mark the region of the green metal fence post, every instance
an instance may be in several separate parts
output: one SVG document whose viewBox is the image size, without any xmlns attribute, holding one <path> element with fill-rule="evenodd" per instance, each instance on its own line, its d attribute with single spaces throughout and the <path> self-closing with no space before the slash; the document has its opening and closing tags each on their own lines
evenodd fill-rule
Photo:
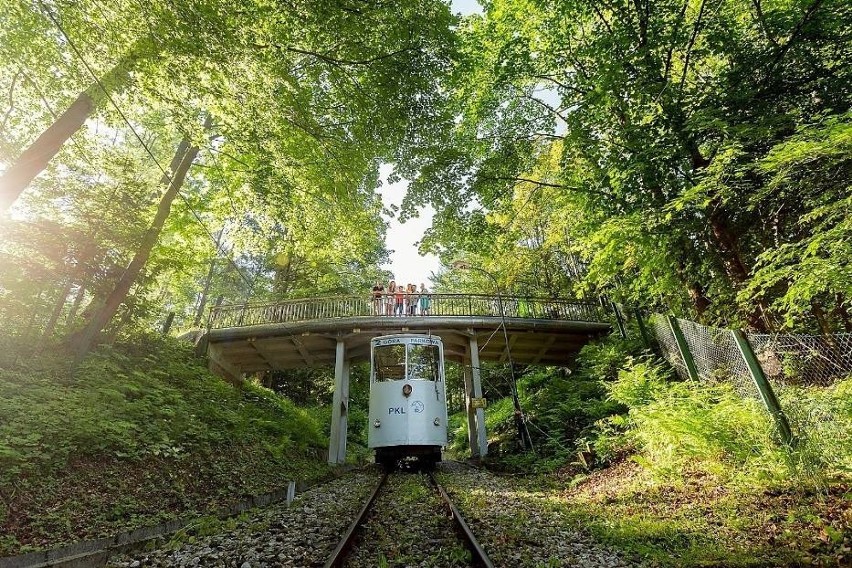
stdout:
<svg viewBox="0 0 852 568">
<path fill-rule="evenodd" d="M 685 338 L 679 325 L 676 318 L 672 316 L 666 316 L 668 322 L 673 335 L 675 339 L 681 356 L 688 373 L 690 379 L 698 382 L 699 378 L 697 368 Z"/>
<path fill-rule="evenodd" d="M 652 345 L 649 334 L 644 321 L 643 317 L 642 312 L 638 307 L 633 310 L 636 318 L 640 333 L 644 344 L 647 349 L 651 349 Z"/>
<path fill-rule="evenodd" d="M 789 446 L 795 443 L 789 423 L 771 386 L 745 334 L 739 330 L 731 330 L 732 335 L 747 366 L 750 374 L 768 411 L 773 418 L 779 433 L 784 443 Z"/>
<path fill-rule="evenodd" d="M 626 339 L 627 337 L 626 330 L 624 325 L 624 321 L 616 303 L 612 300 L 610 303 L 612 309 L 615 316 L 617 326 L 622 339 Z"/>
</svg>

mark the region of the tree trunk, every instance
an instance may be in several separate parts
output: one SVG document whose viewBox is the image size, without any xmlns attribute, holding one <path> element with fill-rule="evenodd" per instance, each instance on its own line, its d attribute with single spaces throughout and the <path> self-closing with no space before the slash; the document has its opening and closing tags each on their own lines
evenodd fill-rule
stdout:
<svg viewBox="0 0 852 568">
<path fill-rule="evenodd" d="M 191 146 L 187 138 L 180 143 L 169 168 L 172 177 L 164 176 L 161 182 L 168 187 L 161 199 L 155 218 L 146 233 L 132 260 L 103 305 L 95 311 L 83 330 L 72 341 L 72 347 L 79 361 L 88 352 L 103 329 L 115 314 L 144 267 L 168 217 L 173 202 L 182 186 L 191 165 L 200 150 L 197 146 Z M 205 129 L 210 127 L 210 118 L 205 123 Z"/>
<path fill-rule="evenodd" d="M 811 305 L 811 311 L 815 318 L 822 334 L 826 335 L 830 335 L 832 331 L 830 324 L 827 320 L 825 312 L 821 305 L 814 300 Z"/>
<path fill-rule="evenodd" d="M 0 177 L 0 213 L 8 210 L 34 178 L 41 173 L 67 140 L 81 128 L 87 119 L 106 96 L 100 85 L 96 82 L 78 96 L 74 102 L 34 141 Z M 111 92 L 121 91 L 129 82 L 129 72 L 139 58 L 134 55 L 123 59 L 100 80 L 100 84 Z"/>
<path fill-rule="evenodd" d="M 836 299 L 836 304 L 834 312 L 841 321 L 846 332 L 852 332 L 852 318 L 850 315 L 848 310 L 845 305 L 845 298 L 843 294 L 838 293 L 835 297 Z"/>
<path fill-rule="evenodd" d="M 66 319 L 66 326 L 72 325 L 83 299 L 85 295 L 85 286 L 81 283 L 75 297 Z"/>
<path fill-rule="evenodd" d="M 742 259 L 738 249 L 737 236 L 733 234 L 730 228 L 723 218 L 724 213 L 720 202 L 714 199 L 711 205 L 712 211 L 709 215 L 709 221 L 716 248 L 719 252 L 726 270 L 730 278 L 735 285 L 741 285 L 748 280 L 750 270 Z"/>
<path fill-rule="evenodd" d="M 743 260 L 739 248 L 738 237 L 730 228 L 723 218 L 724 214 L 721 203 L 714 199 L 710 206 L 712 210 L 708 217 L 713 239 L 713 243 L 722 260 L 723 267 L 735 290 L 743 287 L 747 282 L 750 276 L 750 269 Z M 744 314 L 750 328 L 760 332 L 767 332 L 771 326 L 766 315 L 771 312 L 765 299 L 754 299 L 755 305 Z"/>
<path fill-rule="evenodd" d="M 215 270 L 216 262 L 216 256 L 210 260 L 210 267 L 207 274 L 204 287 L 201 296 L 199 300 L 199 304 L 193 324 L 194 329 L 195 328 L 199 327 L 206 307 L 207 299 L 211 285 Z M 224 233 L 224 228 L 218 232 L 216 239 L 215 246 L 216 250 L 215 255 L 219 255 L 219 250 Z"/>
<path fill-rule="evenodd" d="M 43 332 L 40 347 L 43 348 L 47 341 L 52 337 L 65 304 L 72 285 L 70 278 L 63 286 L 55 303 L 53 312 Z"/>
</svg>

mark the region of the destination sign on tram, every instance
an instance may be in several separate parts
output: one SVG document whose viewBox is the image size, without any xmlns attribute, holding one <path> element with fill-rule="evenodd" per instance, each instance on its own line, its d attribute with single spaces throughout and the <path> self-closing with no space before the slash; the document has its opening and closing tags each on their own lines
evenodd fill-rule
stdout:
<svg viewBox="0 0 852 568">
<path fill-rule="evenodd" d="M 380 346 L 406 344 L 435 345 L 439 345 L 441 340 L 429 337 L 419 337 L 417 338 L 407 337 L 405 338 L 389 338 L 374 340 L 374 346 Z"/>
</svg>

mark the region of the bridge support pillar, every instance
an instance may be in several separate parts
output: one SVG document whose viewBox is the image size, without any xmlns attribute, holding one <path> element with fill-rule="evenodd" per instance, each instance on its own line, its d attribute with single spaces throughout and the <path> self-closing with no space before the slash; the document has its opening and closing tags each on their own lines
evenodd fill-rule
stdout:
<svg viewBox="0 0 852 568">
<path fill-rule="evenodd" d="M 472 408 L 471 398 L 482 398 L 483 394 L 482 390 L 478 342 L 475 336 L 471 336 L 469 340 L 470 358 L 470 373 L 465 372 L 466 400 L 468 419 L 469 439 L 472 457 L 481 459 L 487 455 L 487 443 L 484 408 Z"/>
<path fill-rule="evenodd" d="M 236 366 L 229 363 L 223 354 L 220 346 L 212 343 L 207 345 L 208 368 L 211 372 L 221 377 L 227 381 L 235 385 L 239 385 L 242 381 L 242 371 Z"/>
<path fill-rule="evenodd" d="M 479 452 L 475 411 L 472 406 L 472 395 L 473 391 L 470 362 L 469 358 L 465 358 L 463 364 L 463 375 L 465 390 L 465 407 L 467 415 L 468 435 L 468 441 L 471 452 L 471 457 L 475 458 L 479 458 Z"/>
<path fill-rule="evenodd" d="M 348 408 L 349 396 L 350 362 L 346 357 L 346 346 L 342 340 L 338 340 L 336 346 L 335 371 L 335 387 L 333 395 L 330 441 L 328 460 L 329 464 L 341 464 L 345 462 L 348 425 Z"/>
</svg>

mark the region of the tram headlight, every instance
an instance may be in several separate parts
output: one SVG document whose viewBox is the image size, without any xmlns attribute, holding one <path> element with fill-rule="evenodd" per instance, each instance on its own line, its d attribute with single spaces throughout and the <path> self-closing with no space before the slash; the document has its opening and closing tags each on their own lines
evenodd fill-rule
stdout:
<svg viewBox="0 0 852 568">
<path fill-rule="evenodd" d="M 403 395 L 407 397 L 411 395 L 412 391 L 412 386 L 409 384 L 405 384 L 403 387 L 402 391 Z"/>
<path fill-rule="evenodd" d="M 381 423 L 379 419 L 376 419 L 373 424 L 374 428 L 379 428 L 381 425 Z"/>
<path fill-rule="evenodd" d="M 437 416 L 432 423 L 436 426 L 440 426 L 440 420 Z"/>
</svg>

